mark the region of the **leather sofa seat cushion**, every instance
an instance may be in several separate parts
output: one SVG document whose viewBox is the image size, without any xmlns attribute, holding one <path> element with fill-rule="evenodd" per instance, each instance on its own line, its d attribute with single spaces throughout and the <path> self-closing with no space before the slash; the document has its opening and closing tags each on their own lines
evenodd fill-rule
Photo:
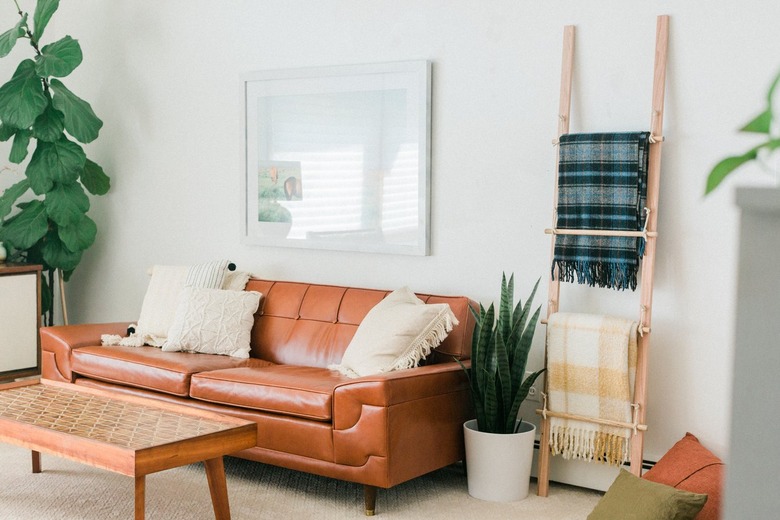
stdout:
<svg viewBox="0 0 780 520">
<path fill-rule="evenodd" d="M 193 375 L 190 387 L 190 396 L 200 400 L 320 421 L 331 421 L 334 390 L 337 386 L 351 380 L 338 372 L 318 367 L 308 367 L 289 365 L 273 365 L 264 367 L 247 367 L 210 371 Z"/>
<path fill-rule="evenodd" d="M 90 346 L 73 350 L 72 359 L 73 372 L 80 375 L 104 381 L 162 392 L 183 397 L 189 396 L 190 380 L 193 374 L 205 371 L 244 366 L 263 366 L 271 363 L 253 359 L 245 359 L 196 353 L 174 352 L 164 352 L 154 347 Z"/>
</svg>

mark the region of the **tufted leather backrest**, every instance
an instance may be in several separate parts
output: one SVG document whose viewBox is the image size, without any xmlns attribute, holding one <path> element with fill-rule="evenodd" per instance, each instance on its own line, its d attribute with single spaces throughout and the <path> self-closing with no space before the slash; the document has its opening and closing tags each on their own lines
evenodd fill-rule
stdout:
<svg viewBox="0 0 780 520">
<path fill-rule="evenodd" d="M 263 293 L 252 331 L 251 356 L 276 363 L 305 366 L 326 367 L 331 364 L 339 363 L 357 328 L 370 309 L 384 298 L 390 291 L 291 282 L 251 279 L 245 289 Z M 429 363 L 452 361 L 453 356 L 462 359 L 470 358 L 474 319 L 468 308 L 469 304 L 475 304 L 470 299 L 460 296 L 438 296 L 418 294 L 419 299 L 427 303 L 448 303 L 460 322 L 428 359 Z"/>
</svg>

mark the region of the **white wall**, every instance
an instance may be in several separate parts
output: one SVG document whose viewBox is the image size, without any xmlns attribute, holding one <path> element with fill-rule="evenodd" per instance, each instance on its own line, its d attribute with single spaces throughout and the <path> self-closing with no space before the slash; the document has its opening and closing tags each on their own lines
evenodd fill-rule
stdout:
<svg viewBox="0 0 780 520">
<path fill-rule="evenodd" d="M 550 223 L 557 110 L 563 25 L 577 24 L 572 131 L 640 130 L 649 127 L 656 14 L 671 14 L 671 29 L 652 341 L 646 458 L 656 459 L 689 430 L 719 455 L 727 457 L 735 284 L 737 212 L 733 206 L 733 181 L 705 200 L 702 195 L 707 172 L 724 155 L 745 150 L 754 140 L 736 135 L 736 128 L 761 110 L 766 88 L 780 65 L 780 42 L 776 31 L 780 8 L 775 0 L 692 2 L 681 0 L 651 1 L 395 0 L 225 0 L 139 0 L 120 2 L 76 0 L 61 3 L 48 37 L 72 34 L 84 48 L 85 62 L 65 83 L 91 103 L 105 124 L 100 137 L 87 151 L 113 177 L 111 194 L 93 200 L 92 216 L 99 224 L 98 239 L 67 286 L 72 323 L 137 319 L 147 280 L 145 269 L 152 264 L 187 264 L 226 256 L 257 275 L 282 279 L 387 288 L 407 284 L 417 291 L 467 295 L 487 303 L 497 296 L 501 271 L 515 271 L 522 294 L 549 271 L 549 237 L 542 232 Z M 253 70 L 425 59 L 433 61 L 432 255 L 415 257 L 256 247 L 241 244 L 240 74 Z M 604 309 L 638 317 L 638 295 L 563 287 L 564 310 Z M 0 66 L 0 78 L 8 78 L 27 49 L 20 45 Z M 0 6 L 3 29 L 16 19 L 10 1 Z M 740 174 L 738 184 L 766 182 L 759 174 Z M 542 334 L 538 334 L 533 363 L 542 364 Z M 0 157 L 7 157 L 8 143 L 2 143 Z M 20 3 L 32 12 L 31 0 Z"/>
</svg>

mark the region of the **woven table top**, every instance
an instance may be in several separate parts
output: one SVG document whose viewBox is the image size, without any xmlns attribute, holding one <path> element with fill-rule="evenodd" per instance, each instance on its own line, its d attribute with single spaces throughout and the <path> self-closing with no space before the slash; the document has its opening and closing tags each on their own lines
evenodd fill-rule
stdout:
<svg viewBox="0 0 780 520">
<path fill-rule="evenodd" d="M 36 384 L 0 391 L 0 419 L 14 421 L 134 450 L 143 449 L 201 436 L 234 428 L 235 424 L 185 414 L 126 401 L 120 397 L 113 398 L 40 384 Z"/>
</svg>

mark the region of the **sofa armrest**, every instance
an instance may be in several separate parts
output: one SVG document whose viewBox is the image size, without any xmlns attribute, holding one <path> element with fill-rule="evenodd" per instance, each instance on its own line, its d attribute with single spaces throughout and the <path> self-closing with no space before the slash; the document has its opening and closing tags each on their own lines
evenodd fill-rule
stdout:
<svg viewBox="0 0 780 520">
<path fill-rule="evenodd" d="M 468 378 L 458 363 L 440 363 L 404 370 L 400 370 L 376 375 L 360 377 L 339 385 L 334 392 L 333 416 L 335 429 L 346 429 L 352 427 L 360 418 L 360 410 L 363 405 L 381 406 L 385 407 L 453 392 L 468 389 Z"/>
<path fill-rule="evenodd" d="M 42 378 L 66 382 L 74 382 L 71 367 L 71 349 L 101 344 L 101 334 L 114 334 L 125 336 L 130 322 L 115 322 L 113 323 L 53 326 L 40 328 L 42 365 Z"/>
<path fill-rule="evenodd" d="M 335 388 L 333 406 L 334 454 L 337 463 L 362 467 L 371 457 L 388 457 L 388 473 L 382 486 L 388 487 L 462 459 L 463 453 L 462 424 L 473 416 L 467 376 L 459 364 L 453 362 L 437 364 L 354 379 Z"/>
</svg>

